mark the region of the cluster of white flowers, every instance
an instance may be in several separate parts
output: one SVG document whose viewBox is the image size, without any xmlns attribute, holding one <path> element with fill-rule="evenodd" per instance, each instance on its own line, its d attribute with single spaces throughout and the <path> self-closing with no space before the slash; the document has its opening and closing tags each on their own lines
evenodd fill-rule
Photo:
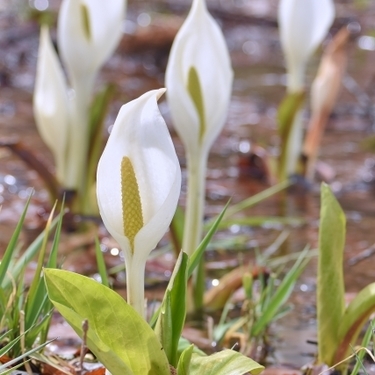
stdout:
<svg viewBox="0 0 375 375">
<path fill-rule="evenodd" d="M 176 153 L 166 125 L 157 107 L 157 100 L 166 90 L 162 89 L 149 92 L 123 106 L 119 113 L 98 166 L 97 175 L 97 196 L 101 216 L 106 227 L 124 251 L 127 273 L 128 300 L 140 313 L 144 315 L 144 269 L 147 257 L 167 230 L 173 217 L 180 193 L 181 173 Z M 64 0 L 59 14 L 58 31 L 58 45 L 74 95 L 70 98 L 62 69 L 46 28 L 42 28 L 34 103 L 36 121 L 41 135 L 54 154 L 58 179 L 64 187 L 76 189 L 80 183 L 79 174 L 86 162 L 88 127 L 88 108 L 97 72 L 116 47 L 121 36 L 122 20 L 125 10 L 125 0 Z M 166 73 L 167 98 L 174 124 L 186 150 L 189 182 L 184 251 L 191 255 L 200 241 L 203 215 L 206 162 L 210 148 L 224 125 L 231 96 L 233 74 L 228 50 L 221 30 L 207 9 L 205 0 L 193 0 L 189 15 L 177 35 L 172 47 Z M 288 88 L 290 92 L 302 90 L 304 72 L 307 60 L 325 35 L 334 15 L 332 0 L 281 0 L 279 18 L 282 45 L 284 49 L 289 73 Z"/>
</svg>

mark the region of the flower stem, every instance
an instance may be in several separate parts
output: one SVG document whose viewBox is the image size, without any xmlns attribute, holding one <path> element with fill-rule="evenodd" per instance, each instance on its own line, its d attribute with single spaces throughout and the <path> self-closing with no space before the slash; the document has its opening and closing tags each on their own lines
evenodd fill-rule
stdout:
<svg viewBox="0 0 375 375">
<path fill-rule="evenodd" d="M 287 155 L 285 161 L 285 174 L 284 179 L 294 174 L 298 173 L 299 160 L 302 148 L 303 128 L 303 110 L 299 109 L 295 115 L 290 133 L 287 142 L 287 146 L 286 151 Z"/>
<path fill-rule="evenodd" d="M 126 262 L 126 270 L 127 302 L 145 319 L 145 301 L 144 292 L 145 262 L 140 262 L 133 258 Z"/>
<path fill-rule="evenodd" d="M 188 181 L 186 205 L 186 211 L 184 231 L 183 242 L 182 248 L 190 257 L 194 252 L 198 246 L 202 237 L 204 212 L 205 192 L 206 167 L 207 165 L 207 153 L 197 155 L 187 155 L 187 161 Z"/>
<path fill-rule="evenodd" d="M 184 232 L 182 249 L 190 256 L 194 253 L 202 238 L 204 214 L 205 194 L 205 189 L 207 162 L 208 153 L 203 152 L 198 155 L 187 155 L 188 185 L 187 193 L 186 210 Z M 194 308 L 197 313 L 203 308 L 203 300 L 205 285 L 204 286 L 205 278 L 204 258 L 203 257 L 194 275 L 193 286 Z"/>
</svg>

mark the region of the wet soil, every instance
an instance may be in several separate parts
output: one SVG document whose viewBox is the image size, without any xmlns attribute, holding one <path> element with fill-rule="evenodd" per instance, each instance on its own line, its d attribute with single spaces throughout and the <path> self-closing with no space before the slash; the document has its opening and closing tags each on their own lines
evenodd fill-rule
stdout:
<svg viewBox="0 0 375 375">
<path fill-rule="evenodd" d="M 285 92 L 285 72 L 276 23 L 277 1 L 270 0 L 248 1 L 241 0 L 225 1 L 213 0 L 208 2 L 210 10 L 222 26 L 229 46 L 235 71 L 232 100 L 225 129 L 213 148 L 209 161 L 206 214 L 210 217 L 217 214 L 229 198 L 235 203 L 267 188 L 267 183 L 254 179 L 243 166 L 252 150 L 262 146 L 270 155 L 277 155 L 279 143 L 276 128 L 277 107 Z M 375 208 L 375 154 L 363 150 L 362 141 L 375 131 L 374 82 L 375 40 L 372 36 L 374 31 L 375 4 L 370 1 L 349 2 L 336 0 L 337 17 L 327 40 L 344 24 L 355 31 L 348 48 L 349 60 L 343 88 L 327 127 L 319 158 L 328 168 L 331 185 L 347 215 L 347 236 L 344 267 L 347 292 L 356 292 L 374 280 Z M 189 7 L 189 1 L 175 1 L 160 0 L 149 2 L 129 1 L 124 37 L 116 53 L 104 67 L 98 78 L 98 87 L 109 81 L 114 82 L 118 89 L 106 121 L 108 127 L 112 124 L 121 105 L 148 90 L 163 87 L 164 71 L 171 42 Z M 10 3 L 0 0 L 0 84 L 0 137 L 2 141 L 17 138 L 27 143 L 53 167 L 51 154 L 37 134 L 32 113 L 32 99 L 38 43 L 38 25 L 35 18 L 30 18 L 30 12 L 37 1 Z M 254 258 L 254 249 L 266 249 L 285 228 L 291 231 L 288 239 L 279 250 L 279 255 L 301 251 L 308 243 L 313 249 L 317 244 L 319 221 L 319 184 L 316 180 L 307 190 L 296 190 L 270 198 L 242 214 L 258 217 L 280 216 L 302 218 L 304 224 L 289 226 L 268 221 L 259 226 L 234 226 L 216 236 L 215 245 L 208 253 L 209 269 L 215 269 L 215 261 L 230 268 L 246 259 Z M 35 189 L 23 234 L 23 242 L 28 243 L 42 228 L 50 206 L 47 193 L 40 178 L 4 146 L 0 152 L 0 248 L 4 249 L 21 213 L 28 195 Z M 306 345 L 306 338 L 315 339 L 315 305 L 314 301 L 316 265 L 313 259 L 299 281 L 292 300 L 295 306 L 294 312 L 277 324 L 275 330 L 275 353 L 269 358 L 270 362 L 298 367 L 311 360 L 305 354 L 315 353 L 315 347 Z M 83 236 L 70 236 L 66 234 L 62 250 L 66 258 L 65 268 L 91 275 L 96 272 L 95 253 L 82 247 L 89 240 Z M 147 268 L 148 286 L 154 285 L 155 280 L 167 281 L 173 266 L 173 256 L 164 253 L 151 261 Z M 122 262 L 121 253 L 112 250 L 117 247 L 101 228 L 103 248 L 108 266 L 114 266 Z M 308 87 L 315 75 L 321 51 L 317 51 L 309 66 L 306 81 Z M 170 126 L 183 169 L 185 165 L 183 148 Z M 166 102 L 161 101 L 160 109 L 170 125 Z M 50 0 L 48 9 L 54 14 L 60 2 Z M 116 281 L 119 286 L 124 281 L 121 272 Z M 308 104 L 305 113 L 306 123 L 309 116 Z M 215 271 L 210 271 L 210 275 L 215 279 Z"/>
</svg>

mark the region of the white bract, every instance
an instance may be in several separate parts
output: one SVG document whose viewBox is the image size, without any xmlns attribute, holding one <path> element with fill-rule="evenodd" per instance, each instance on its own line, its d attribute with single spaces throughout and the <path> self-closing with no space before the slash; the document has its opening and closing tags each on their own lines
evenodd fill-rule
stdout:
<svg viewBox="0 0 375 375">
<path fill-rule="evenodd" d="M 33 104 L 34 114 L 38 130 L 42 138 L 53 154 L 55 159 L 57 179 L 61 182 L 66 181 L 66 164 L 67 142 L 69 131 L 69 113 L 66 82 L 56 53 L 51 41 L 48 29 L 45 25 L 41 30 L 37 69 Z M 73 186 L 66 186 L 69 188 Z"/>
<path fill-rule="evenodd" d="M 228 49 L 223 35 L 218 25 L 209 13 L 204 0 L 194 0 L 187 18 L 176 36 L 172 46 L 166 71 L 167 98 L 175 128 L 183 142 L 187 152 L 194 153 L 202 149 L 208 150 L 220 132 L 225 122 L 231 95 L 233 75 Z"/>
<path fill-rule="evenodd" d="M 175 212 L 180 192 L 181 178 L 180 167 L 174 147 L 166 125 L 157 107 L 157 100 L 166 90 L 162 89 L 148 92 L 137 99 L 130 102 L 122 107 L 116 120 L 104 151 L 99 162 L 97 173 L 97 196 L 100 213 L 107 230 L 117 241 L 124 252 L 126 265 L 128 302 L 139 312 L 144 316 L 144 268 L 148 255 L 155 247 L 167 230 Z"/>
<path fill-rule="evenodd" d="M 206 165 L 210 148 L 222 129 L 226 119 L 231 96 L 233 76 L 229 54 L 224 37 L 218 25 L 209 13 L 204 0 L 194 0 L 187 18 L 176 36 L 172 46 L 166 72 L 167 97 L 172 119 L 177 132 L 184 145 L 187 158 L 188 178 L 188 185 L 183 250 L 191 255 L 199 243 L 201 238 L 204 202 Z"/>
<path fill-rule="evenodd" d="M 122 25 L 126 4 L 126 0 L 64 0 L 61 5 L 58 21 L 58 44 L 62 59 L 67 69 L 71 84 L 75 90 L 91 92 L 92 87 L 96 74 L 104 63 L 114 51 L 120 40 L 122 33 Z"/>
<path fill-rule="evenodd" d="M 41 33 L 36 81 L 34 97 L 34 113 L 38 129 L 43 139 L 54 154 L 57 178 L 62 188 L 75 191 L 82 202 L 87 195 L 91 186 L 86 186 L 87 176 L 88 154 L 90 137 L 89 130 L 89 110 L 95 78 L 100 68 L 114 50 L 120 39 L 122 31 L 122 22 L 125 10 L 126 0 L 63 0 L 59 14 L 58 27 L 58 47 L 66 68 L 72 90 L 69 90 L 65 82 L 64 75 L 46 28 L 42 28 Z"/>
<path fill-rule="evenodd" d="M 63 0 L 59 14 L 57 35 L 59 48 L 63 61 L 66 66 L 68 75 L 72 89 L 71 117 L 72 127 L 68 140 L 69 148 L 67 155 L 67 162 L 69 169 L 69 181 L 79 191 L 85 188 L 84 174 L 88 163 L 87 159 L 89 146 L 89 109 L 95 78 L 100 68 L 113 52 L 120 40 L 122 32 L 122 25 L 126 4 L 126 0 Z M 86 195 L 87 191 L 82 191 L 80 195 Z"/>
<path fill-rule="evenodd" d="M 285 55 L 288 73 L 288 92 L 298 92 L 303 90 L 304 86 L 304 77 L 306 66 L 308 60 L 326 35 L 334 19 L 335 12 L 333 0 L 280 0 L 278 16 L 279 27 L 282 47 Z"/>
</svg>

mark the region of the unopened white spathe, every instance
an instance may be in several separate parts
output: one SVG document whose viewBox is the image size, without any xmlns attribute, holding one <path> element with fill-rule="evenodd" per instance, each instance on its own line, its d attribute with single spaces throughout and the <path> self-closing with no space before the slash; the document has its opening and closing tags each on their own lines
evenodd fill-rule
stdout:
<svg viewBox="0 0 375 375">
<path fill-rule="evenodd" d="M 184 145 L 187 160 L 188 178 L 188 183 L 184 235 L 182 248 L 190 257 L 195 250 L 201 239 L 205 197 L 205 181 L 208 153 L 213 143 L 223 128 L 226 119 L 232 91 L 233 71 L 231 65 L 229 53 L 222 31 L 207 9 L 205 0 L 194 0 L 187 18 L 177 34 L 172 46 L 166 71 L 167 98 L 174 126 Z"/>
<path fill-rule="evenodd" d="M 181 171 L 175 150 L 165 122 L 160 113 L 157 104 L 157 100 L 166 90 L 161 89 L 148 92 L 137 99 L 130 102 L 122 107 L 116 120 L 104 151 L 99 162 L 97 173 L 97 195 L 100 214 L 107 229 L 120 245 L 124 253 L 126 265 L 127 279 L 128 301 L 138 311 L 143 315 L 144 305 L 144 268 L 148 255 L 155 247 L 167 230 L 175 212 L 180 192 L 181 182 Z M 122 196 L 123 190 L 121 175 L 121 164 L 124 158 L 128 158 L 132 164 L 139 191 L 143 221 L 143 225 L 135 236 L 133 247 L 130 240 L 124 233 L 123 206 Z"/>
<path fill-rule="evenodd" d="M 37 128 L 42 138 L 53 154 L 55 159 L 57 180 L 68 188 L 69 188 L 66 177 L 66 148 L 70 125 L 66 82 L 58 58 L 51 41 L 48 29 L 45 25 L 41 30 L 35 87 L 33 102 L 33 107 Z"/>
<path fill-rule="evenodd" d="M 326 35 L 334 19 L 335 14 L 334 5 L 332 0 L 280 0 L 278 18 L 281 41 L 286 60 L 288 73 L 288 92 L 298 92 L 303 90 L 304 86 L 304 77 L 306 66 L 308 60 Z"/>
<path fill-rule="evenodd" d="M 185 146 L 186 152 L 194 153 L 201 148 L 208 150 L 222 129 L 226 119 L 231 95 L 233 75 L 228 49 L 223 35 L 219 27 L 207 10 L 205 0 L 194 0 L 186 20 L 177 34 L 172 46 L 166 71 L 166 77 L 167 97 L 173 122 L 177 132 Z M 200 121 L 199 114 L 187 87 L 190 68 L 196 69 L 202 93 L 206 129 L 200 141 Z"/>
<path fill-rule="evenodd" d="M 34 112 L 38 129 L 43 139 L 54 155 L 56 167 L 57 178 L 62 188 L 81 192 L 84 186 L 85 172 L 89 143 L 89 108 L 92 97 L 95 78 L 100 68 L 116 47 L 122 34 L 122 21 L 125 10 L 126 0 L 63 0 L 59 14 L 58 27 L 58 48 L 64 62 L 71 89 L 68 97 L 68 90 L 62 69 L 46 28 L 42 28 L 41 34 L 34 99 Z"/>
<path fill-rule="evenodd" d="M 101 67 L 114 51 L 120 40 L 122 33 L 122 27 L 126 4 L 126 0 L 64 0 L 61 5 L 58 21 L 58 43 L 63 62 L 67 68 L 69 78 L 73 87 L 79 90 L 79 85 L 87 85 L 87 91 L 91 90 L 95 76 Z"/>
</svg>

